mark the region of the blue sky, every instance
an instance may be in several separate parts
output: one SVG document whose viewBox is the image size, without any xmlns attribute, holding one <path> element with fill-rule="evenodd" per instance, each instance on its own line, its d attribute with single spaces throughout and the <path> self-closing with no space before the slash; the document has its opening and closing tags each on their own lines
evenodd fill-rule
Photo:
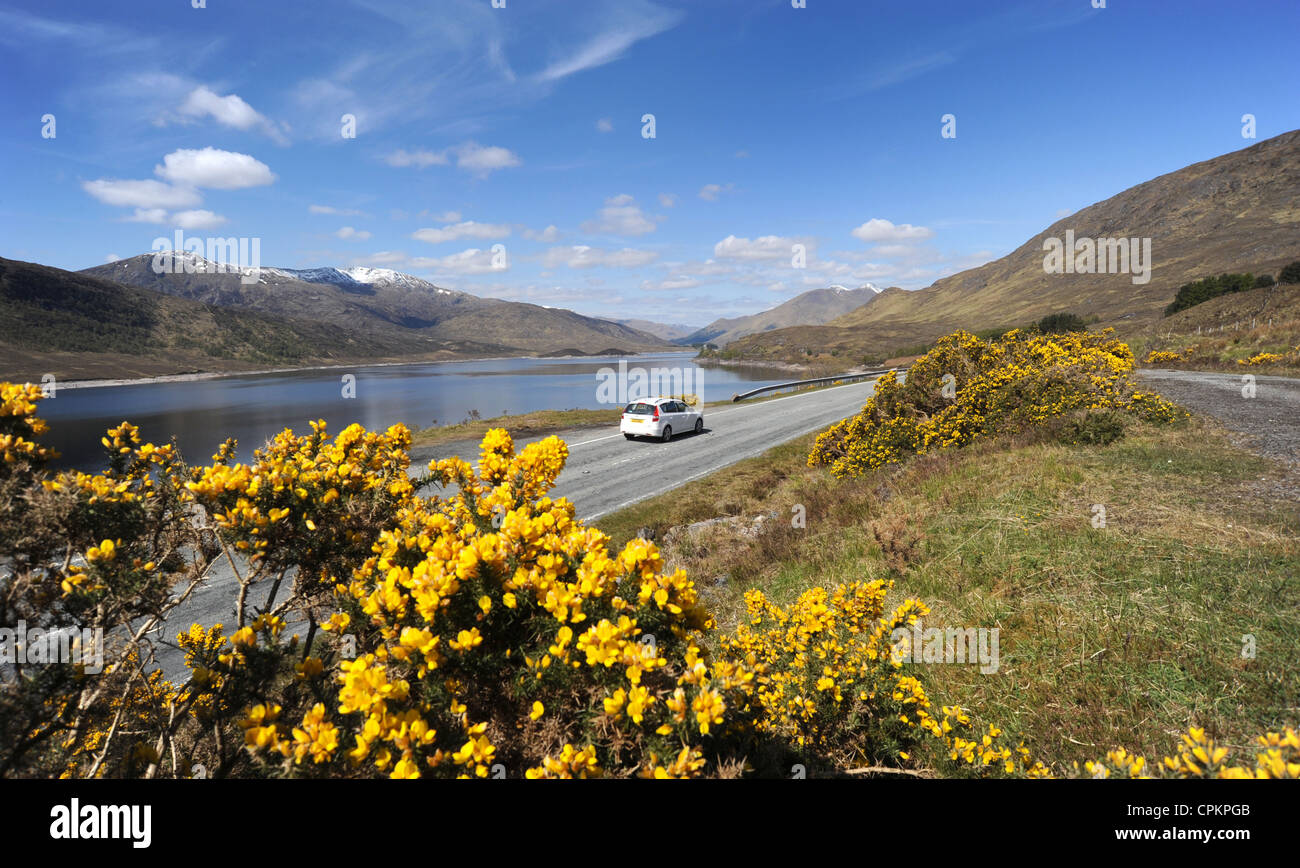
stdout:
<svg viewBox="0 0 1300 868">
<path fill-rule="evenodd" d="M 262 265 L 391 267 L 473 293 L 571 308 L 592 315 L 692 324 L 768 308 L 811 288 L 833 284 L 924 287 L 941 277 L 1005 254 L 1060 217 L 1157 175 L 1245 146 L 1241 116 L 1254 114 L 1258 141 L 1300 126 L 1300 75 L 1293 62 L 1300 4 L 1286 0 L 1215 2 L 1048 0 L 1026 2 L 809 0 L 801 10 L 786 0 L 510 0 L 499 10 L 488 0 L 209 0 L 198 10 L 187 0 L 1 2 L 0 255 L 74 270 L 141 253 L 180 227 L 187 235 L 260 238 Z M 956 116 L 956 139 L 941 138 L 942 115 Z M 794 244 L 807 247 L 806 268 L 791 267 Z M 342 115 L 356 116 L 356 138 L 342 136 Z M 645 113 L 655 115 L 655 138 L 641 135 Z M 55 116 L 54 138 L 42 136 L 46 114 Z"/>
</svg>

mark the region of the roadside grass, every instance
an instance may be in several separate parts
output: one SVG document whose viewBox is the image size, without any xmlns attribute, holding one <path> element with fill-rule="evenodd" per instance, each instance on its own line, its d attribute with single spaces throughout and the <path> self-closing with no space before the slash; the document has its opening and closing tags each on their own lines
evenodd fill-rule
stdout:
<svg viewBox="0 0 1300 868">
<path fill-rule="evenodd" d="M 1255 735 L 1300 720 L 1300 503 L 1261 502 L 1252 492 L 1260 477 L 1275 471 L 1271 462 L 1235 448 L 1212 422 L 1197 419 L 1177 427 L 1131 426 L 1125 439 L 1104 447 L 1067 446 L 1039 439 L 989 441 L 958 451 L 931 455 L 854 480 L 837 481 L 804 463 L 814 437 L 801 438 L 662 496 L 604 517 L 596 523 L 620 545 L 643 528 L 653 529 L 670 564 L 688 570 L 726 632 L 744 617 L 743 591 L 757 587 L 778 603 L 788 603 L 808 587 L 894 577 L 893 605 L 912 596 L 929 605 L 928 627 L 1000 627 L 1000 669 L 984 676 L 977 665 L 913 665 L 937 704 L 957 704 L 1027 740 L 1040 759 L 1062 763 L 1095 759 L 1118 745 L 1152 756 L 1166 756 L 1188 724 L 1202 726 L 1224 745 L 1246 746 Z M 719 516 L 737 516 L 690 533 L 667 529 Z M 1254 660 L 1241 657 L 1246 635 L 1258 644 Z M 797 503 L 806 513 L 806 528 L 792 526 Z M 1105 527 L 1094 527 L 1095 504 L 1105 508 Z M 754 533 L 753 517 L 770 515 Z"/>
<path fill-rule="evenodd" d="M 524 414 L 512 414 L 477 420 L 466 419 L 453 424 L 422 428 L 412 431 L 412 447 L 429 446 L 467 439 L 480 439 L 492 428 L 506 428 L 517 441 L 532 436 L 543 436 L 560 431 L 617 424 L 619 416 L 618 408 L 594 409 L 543 410 Z"/>
</svg>

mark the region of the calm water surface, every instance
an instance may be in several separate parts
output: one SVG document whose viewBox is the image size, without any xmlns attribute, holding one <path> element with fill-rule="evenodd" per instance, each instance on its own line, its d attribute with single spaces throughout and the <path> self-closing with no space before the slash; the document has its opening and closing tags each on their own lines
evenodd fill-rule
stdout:
<svg viewBox="0 0 1300 868">
<path fill-rule="evenodd" d="M 550 409 L 597 409 L 604 405 L 597 399 L 598 369 L 618 366 L 619 357 L 575 359 L 504 359 L 234 376 L 205 380 L 57 390 L 55 399 L 41 401 L 38 412 L 52 427 L 44 439 L 63 454 L 59 466 L 92 470 L 103 466 L 103 452 L 99 442 L 105 430 L 127 420 L 140 427 L 142 439 L 162 444 L 175 437 L 187 461 L 204 464 L 227 436 L 238 438 L 242 459 L 286 427 L 301 433 L 310 431 L 309 420 L 325 419 L 332 434 L 355 422 L 380 431 L 399 421 L 413 428 L 462 422 L 473 409 L 485 417 Z M 734 393 L 790 379 L 771 369 L 694 368 L 691 352 L 627 356 L 628 367 L 669 367 L 699 371 L 704 401 L 729 399 Z M 355 399 L 342 398 L 342 374 L 356 374 Z"/>
</svg>

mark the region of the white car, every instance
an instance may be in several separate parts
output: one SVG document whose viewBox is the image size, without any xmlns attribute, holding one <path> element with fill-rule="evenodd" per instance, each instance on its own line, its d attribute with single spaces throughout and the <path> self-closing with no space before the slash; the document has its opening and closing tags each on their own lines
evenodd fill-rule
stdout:
<svg viewBox="0 0 1300 868">
<path fill-rule="evenodd" d="M 681 401 L 670 398 L 653 398 L 629 403 L 623 411 L 620 424 L 620 430 L 628 440 L 641 436 L 657 438 L 667 442 L 676 434 L 688 432 L 701 433 L 704 427 L 702 412 Z"/>
</svg>

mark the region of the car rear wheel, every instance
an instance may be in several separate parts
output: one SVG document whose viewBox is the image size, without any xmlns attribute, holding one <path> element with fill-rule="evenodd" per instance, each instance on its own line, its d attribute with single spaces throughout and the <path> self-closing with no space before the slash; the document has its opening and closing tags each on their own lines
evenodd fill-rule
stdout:
<svg viewBox="0 0 1300 868">
<path fill-rule="evenodd" d="M 663 429 L 662 436 L 662 441 L 666 443 L 670 441 L 672 437 L 672 431 L 671 426 L 667 426 Z"/>
<path fill-rule="evenodd" d="M 704 427 L 702 417 L 696 420 L 694 428 L 694 433 L 698 435 L 698 434 L 702 433 Z"/>
</svg>

